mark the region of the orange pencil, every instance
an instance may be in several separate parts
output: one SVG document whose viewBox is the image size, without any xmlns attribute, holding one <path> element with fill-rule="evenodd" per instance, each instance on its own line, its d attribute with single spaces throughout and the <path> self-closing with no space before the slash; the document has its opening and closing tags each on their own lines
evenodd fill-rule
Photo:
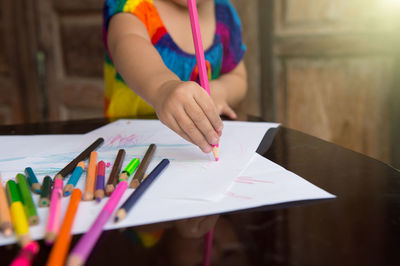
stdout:
<svg viewBox="0 0 400 266">
<path fill-rule="evenodd" d="M 80 189 L 74 189 L 67 209 L 63 223 L 56 241 L 54 246 L 50 253 L 49 258 L 46 265 L 51 266 L 63 266 L 69 249 L 71 238 L 71 231 L 76 213 L 79 206 L 80 201 L 82 194 Z"/>
<path fill-rule="evenodd" d="M 12 224 L 11 219 L 10 212 L 6 195 L 3 185 L 1 175 L 0 176 L 0 228 L 4 235 L 8 237 L 12 234 Z"/>
<path fill-rule="evenodd" d="M 85 191 L 83 197 L 83 201 L 88 201 L 93 200 L 94 195 L 94 191 L 96 175 L 97 154 L 97 152 L 96 151 L 92 151 L 90 155 L 89 163 L 87 172 L 86 181 Z"/>
</svg>

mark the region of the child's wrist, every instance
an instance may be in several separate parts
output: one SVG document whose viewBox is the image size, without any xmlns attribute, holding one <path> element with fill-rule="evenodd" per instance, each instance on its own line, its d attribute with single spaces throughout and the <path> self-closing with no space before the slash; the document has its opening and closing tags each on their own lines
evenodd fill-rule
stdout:
<svg viewBox="0 0 400 266">
<path fill-rule="evenodd" d="M 165 98 L 168 93 L 169 89 L 177 86 L 183 81 L 181 81 L 178 79 L 170 79 L 163 82 L 155 88 L 151 94 L 153 94 L 149 97 L 148 101 L 151 106 L 156 109 L 157 105 Z"/>
</svg>

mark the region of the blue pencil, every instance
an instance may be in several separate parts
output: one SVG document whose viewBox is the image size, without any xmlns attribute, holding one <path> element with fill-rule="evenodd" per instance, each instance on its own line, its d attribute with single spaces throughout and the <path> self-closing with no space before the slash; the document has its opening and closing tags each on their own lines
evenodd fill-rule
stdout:
<svg viewBox="0 0 400 266">
<path fill-rule="evenodd" d="M 63 194 L 65 195 L 63 196 L 69 196 L 76 185 L 82 174 L 84 169 L 85 169 L 85 165 L 84 161 L 80 161 L 77 166 L 74 170 L 69 180 L 68 181 L 67 185 L 65 185 Z"/>
<path fill-rule="evenodd" d="M 25 167 L 25 172 L 28 178 L 28 183 L 33 193 L 40 194 L 41 186 L 38 180 L 31 167 L 27 167 L 26 169 Z"/>
<path fill-rule="evenodd" d="M 115 219 L 115 223 L 125 218 L 126 215 L 129 211 L 135 204 L 138 200 L 140 198 L 155 179 L 155 178 L 159 176 L 169 163 L 169 159 L 163 159 L 152 171 L 142 182 L 121 206 L 116 213 Z"/>
</svg>

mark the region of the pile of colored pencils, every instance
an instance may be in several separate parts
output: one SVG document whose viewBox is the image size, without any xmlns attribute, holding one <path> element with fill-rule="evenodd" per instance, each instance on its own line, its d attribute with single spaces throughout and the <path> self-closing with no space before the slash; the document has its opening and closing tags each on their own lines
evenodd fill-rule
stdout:
<svg viewBox="0 0 400 266">
<path fill-rule="evenodd" d="M 15 180 L 9 179 L 6 183 L 5 190 L 0 176 L 0 229 L 5 236 L 12 236 L 14 231 L 22 250 L 13 261 L 11 265 L 30 265 L 39 250 L 39 245 L 30 239 L 29 226 L 37 225 L 39 221 L 36 206 L 33 200 L 32 193 L 38 194 L 39 198 L 37 203 L 39 207 L 50 207 L 46 226 L 45 239 L 46 244 L 50 245 L 54 244 L 48 259 L 47 265 L 80 265 L 84 264 L 101 233 L 105 224 L 109 219 L 114 211 L 120 199 L 128 187 L 128 181 L 131 175 L 136 172 L 130 183 L 129 187 L 135 189 L 127 200 L 116 212 L 114 222 L 124 219 L 137 201 L 155 179 L 169 163 L 168 159 L 163 159 L 146 177 L 145 174 L 156 148 L 154 144 L 149 145 L 141 163 L 139 158 L 133 158 L 121 172 L 126 153 L 124 149 L 120 149 L 113 164 L 107 184 L 105 180 L 106 164 L 103 160 L 98 161 L 98 154 L 95 150 L 105 141 L 100 137 L 52 178 L 48 176 L 44 176 L 42 185 L 38 180 L 32 167 L 27 167 L 24 174 L 17 174 Z M 83 236 L 67 258 L 71 237 L 71 232 L 76 214 L 81 200 L 88 201 L 95 200 L 99 202 L 106 196 L 110 197 L 88 232 Z M 89 157 L 84 192 L 75 187 L 85 170 L 85 162 Z M 61 198 L 70 196 L 69 204 L 62 222 L 61 218 Z M 64 187 L 64 180 L 69 177 L 68 181 Z"/>
</svg>

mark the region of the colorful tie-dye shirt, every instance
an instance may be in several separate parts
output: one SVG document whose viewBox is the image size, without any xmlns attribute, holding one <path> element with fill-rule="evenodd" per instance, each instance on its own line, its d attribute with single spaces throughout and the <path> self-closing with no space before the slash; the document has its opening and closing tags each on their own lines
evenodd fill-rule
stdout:
<svg viewBox="0 0 400 266">
<path fill-rule="evenodd" d="M 121 12 L 129 12 L 138 17 L 146 27 L 152 43 L 162 58 L 165 65 L 179 77 L 183 81 L 198 81 L 198 73 L 195 54 L 189 54 L 180 49 L 174 41 L 163 24 L 160 16 L 152 0 L 106 0 L 103 11 L 104 25 L 103 29 L 104 33 L 104 42 L 106 49 L 104 69 L 105 79 L 105 117 L 155 117 L 155 112 L 152 107 L 129 88 L 127 86 L 115 68 L 107 46 L 107 31 L 109 22 L 112 16 Z M 246 49 L 242 41 L 241 24 L 240 20 L 234 8 L 228 0 L 215 0 L 216 31 L 212 45 L 205 52 L 205 57 L 208 70 L 209 78 L 214 79 L 225 73 L 232 71 L 239 63 L 242 59 Z"/>
</svg>

